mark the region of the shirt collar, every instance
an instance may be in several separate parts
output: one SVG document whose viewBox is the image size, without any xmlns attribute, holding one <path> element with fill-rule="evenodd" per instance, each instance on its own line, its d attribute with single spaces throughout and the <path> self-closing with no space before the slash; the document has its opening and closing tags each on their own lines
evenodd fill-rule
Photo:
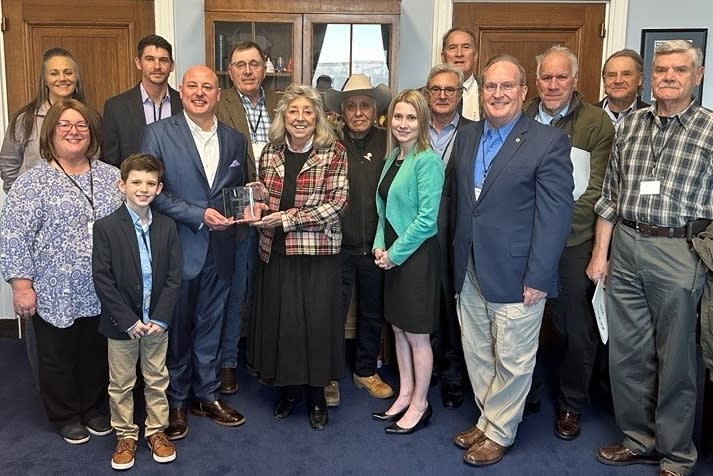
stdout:
<svg viewBox="0 0 713 476">
<path fill-rule="evenodd" d="M 462 86 L 464 90 L 469 91 L 472 86 L 474 85 L 475 81 L 474 75 L 472 74 L 463 82 L 463 86 Z"/>
<path fill-rule="evenodd" d="M 131 217 L 132 222 L 136 228 L 144 230 L 150 226 L 152 222 L 152 212 L 150 206 L 147 211 L 148 213 L 148 220 L 146 225 L 142 225 L 140 216 L 125 203 L 126 209 L 127 209 Z"/>
<path fill-rule="evenodd" d="M 514 127 L 514 126 L 520 118 L 522 114 L 522 111 L 518 115 L 505 125 L 499 128 L 495 128 L 490 125 L 488 121 L 484 121 L 484 125 L 483 138 L 487 135 L 488 131 L 493 131 L 499 135 L 504 142 Z"/>
<path fill-rule="evenodd" d="M 539 123 L 546 124 L 550 124 L 554 119 L 558 119 L 563 117 L 567 115 L 571 104 L 571 99 L 570 102 L 560 111 L 556 115 L 551 115 L 544 110 L 543 103 L 542 101 L 539 102 L 538 109 L 537 119 Z"/>
<path fill-rule="evenodd" d="M 201 127 L 196 124 L 188 115 L 184 109 L 183 113 L 187 121 L 189 129 L 194 133 L 211 134 L 216 132 L 218 123 L 214 114 L 212 118 L 213 122 L 210 130 L 206 131 L 202 130 Z"/>
<path fill-rule="evenodd" d="M 632 111 L 632 110 L 636 109 L 637 101 L 638 98 L 635 98 L 628 108 L 624 110 L 619 112 L 619 114 L 621 114 L 625 115 Z M 602 109 L 604 109 L 608 111 L 612 111 L 609 107 L 609 102 L 608 97 L 605 97 L 602 104 Z"/>
<path fill-rule="evenodd" d="M 241 100 L 244 104 L 249 103 L 252 107 L 252 103 L 248 97 L 242 93 L 240 91 L 237 87 L 236 89 L 236 93 L 237 92 Z M 261 86 L 260 88 L 260 92 L 257 103 L 258 106 L 265 102 L 265 97 L 264 90 Z"/>
<path fill-rule="evenodd" d="M 289 136 L 285 135 L 285 141 L 287 148 L 291 151 L 295 153 L 303 153 L 308 151 L 312 148 L 314 137 L 314 135 L 312 135 L 301 150 L 295 150 L 291 145 L 289 140 Z"/>
<path fill-rule="evenodd" d="M 143 83 L 139 83 L 140 90 L 142 101 L 142 103 L 146 103 L 148 101 L 152 101 L 145 89 L 143 85 Z M 161 100 L 161 103 L 166 103 L 164 102 L 170 101 L 170 96 L 168 92 L 168 87 L 166 87 L 164 95 Z"/>
<path fill-rule="evenodd" d="M 453 126 L 453 128 L 457 128 L 458 125 L 461 117 L 457 110 L 456 110 L 454 115 L 452 119 L 449 123 L 444 126 L 442 130 L 444 130 L 449 126 Z M 433 122 L 431 120 L 430 122 L 430 127 L 435 130 L 433 126 Z"/>
</svg>

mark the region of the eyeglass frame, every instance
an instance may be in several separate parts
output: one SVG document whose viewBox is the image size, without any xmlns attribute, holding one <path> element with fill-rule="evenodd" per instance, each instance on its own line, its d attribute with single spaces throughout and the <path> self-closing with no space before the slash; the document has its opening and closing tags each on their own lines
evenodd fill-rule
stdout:
<svg viewBox="0 0 713 476">
<path fill-rule="evenodd" d="M 503 93 L 510 93 L 515 90 L 516 87 L 523 87 L 525 84 L 514 82 L 505 82 L 501 83 L 486 83 L 482 85 L 482 89 L 484 93 L 493 94 L 499 90 Z"/>
<path fill-rule="evenodd" d="M 442 87 L 433 86 L 425 88 L 431 96 L 438 97 L 442 93 L 447 97 L 453 97 L 458 91 L 462 91 L 463 87 L 454 88 L 452 87 Z"/>
<path fill-rule="evenodd" d="M 80 133 L 84 133 L 90 131 L 90 126 L 88 122 L 83 121 L 74 123 L 67 121 L 58 121 L 56 125 L 56 129 L 63 133 L 67 133 L 71 132 L 72 128 L 74 128 Z"/>
<path fill-rule="evenodd" d="M 247 62 L 243 61 L 231 62 L 229 66 L 234 68 L 239 71 L 245 71 L 249 65 L 252 70 L 258 69 L 265 66 L 265 62 L 259 62 L 253 59 Z"/>
</svg>

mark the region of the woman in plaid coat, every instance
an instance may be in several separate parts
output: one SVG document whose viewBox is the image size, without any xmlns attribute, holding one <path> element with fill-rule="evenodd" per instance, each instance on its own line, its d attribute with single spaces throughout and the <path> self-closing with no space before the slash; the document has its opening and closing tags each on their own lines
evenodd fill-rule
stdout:
<svg viewBox="0 0 713 476">
<path fill-rule="evenodd" d="M 279 103 L 269 133 L 270 142 L 263 151 L 259 166 L 260 194 L 266 198 L 264 217 L 253 225 L 260 229 L 259 245 L 260 263 L 257 282 L 255 308 L 247 354 L 248 362 L 263 383 L 282 387 L 281 396 L 273 412 L 276 419 L 284 419 L 290 414 L 307 388 L 310 425 L 317 430 L 325 429 L 328 421 L 323 389 L 330 381 L 342 377 L 344 358 L 344 326 L 341 309 L 341 266 L 339 257 L 342 235 L 340 221 L 348 198 L 347 162 L 344 148 L 336 139 L 326 119 L 320 94 L 308 86 L 293 84 L 285 92 Z"/>
</svg>

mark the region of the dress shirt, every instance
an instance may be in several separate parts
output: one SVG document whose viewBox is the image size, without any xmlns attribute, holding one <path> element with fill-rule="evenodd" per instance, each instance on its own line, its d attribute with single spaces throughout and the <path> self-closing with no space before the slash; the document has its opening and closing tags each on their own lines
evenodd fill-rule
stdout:
<svg viewBox="0 0 713 476">
<path fill-rule="evenodd" d="M 170 117 L 172 114 L 170 98 L 167 86 L 165 92 L 165 93 L 157 107 L 144 88 L 143 84 L 141 82 L 139 85 L 146 124 L 150 124 L 160 119 Z"/>
<path fill-rule="evenodd" d="M 636 97 L 628 108 L 616 114 L 609 109 L 609 103 L 608 98 L 604 98 L 602 105 L 602 109 L 605 111 L 612 121 L 613 125 L 618 129 L 623 120 L 631 111 L 636 110 L 638 99 Z"/>
<path fill-rule="evenodd" d="M 543 103 L 540 101 L 538 108 L 538 112 L 535 119 L 542 124 L 549 125 L 554 121 L 558 120 L 563 117 L 566 116 L 569 111 L 569 103 L 560 111 L 554 115 L 551 115 L 544 110 Z"/>
<path fill-rule="evenodd" d="M 213 123 L 209 131 L 203 131 L 197 124 L 193 122 L 185 111 L 183 111 L 194 141 L 202 162 L 208 183 L 212 187 L 219 161 L 219 143 L 217 133 L 217 119 L 213 116 Z"/>
<path fill-rule="evenodd" d="M 252 142 L 265 144 L 269 141 L 268 137 L 268 133 L 271 123 L 266 104 L 264 90 L 260 87 L 260 95 L 256 105 L 254 106 L 248 97 L 236 89 L 244 107 L 249 130 Z M 255 161 L 259 161 L 259 157 L 255 157 Z"/>
<path fill-rule="evenodd" d="M 504 143 L 520 116 L 520 113 L 512 121 L 500 128 L 492 128 L 486 120 L 484 123 L 484 129 L 476 152 L 476 156 L 474 162 L 474 183 L 477 188 L 482 188 L 491 163 Z"/>
<path fill-rule="evenodd" d="M 152 222 L 152 213 L 149 207 L 147 211 L 148 215 L 147 224 L 142 224 L 140 216 L 133 210 L 129 206 L 125 204 L 133 223 L 137 238 L 142 276 L 143 294 L 142 322 L 147 323 L 152 322 L 166 329 L 168 325 L 164 322 L 156 319 L 152 319 L 150 315 L 151 291 L 153 286 L 152 277 L 152 259 L 150 239 L 150 226 Z M 129 331 L 135 327 L 132 326 Z"/>
<path fill-rule="evenodd" d="M 455 137 L 460 119 L 460 115 L 456 111 L 451 121 L 442 128 L 439 133 L 435 128 L 432 122 L 429 127 L 430 144 L 433 150 L 437 152 L 440 156 L 444 166 L 447 164 L 450 157 L 450 150 L 452 147 Z"/>
<path fill-rule="evenodd" d="M 713 141 L 713 114 L 693 101 L 685 110 L 669 118 L 664 126 L 657 114 L 656 103 L 647 108 L 634 110 L 618 131 L 604 180 L 602 194 L 595 206 L 595 212 L 608 221 L 615 222 L 619 217 L 629 220 L 651 225 L 667 227 L 681 227 L 688 221 L 700 218 L 713 219 L 713 164 L 711 160 L 711 145 Z M 641 183 L 647 181 L 659 181 L 661 191 L 657 194 L 640 194 Z"/>
<path fill-rule="evenodd" d="M 465 80 L 463 84 L 462 101 L 462 116 L 468 119 L 475 121 L 479 120 L 480 113 L 479 106 L 479 91 L 477 82 L 473 74 L 469 78 Z"/>
</svg>

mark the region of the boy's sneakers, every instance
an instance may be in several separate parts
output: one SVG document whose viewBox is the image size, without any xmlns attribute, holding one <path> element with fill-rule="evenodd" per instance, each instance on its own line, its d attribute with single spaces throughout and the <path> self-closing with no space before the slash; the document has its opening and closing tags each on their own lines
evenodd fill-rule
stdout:
<svg viewBox="0 0 713 476">
<path fill-rule="evenodd" d="M 175 448 L 171 442 L 169 441 L 164 432 L 159 432 L 147 437 L 147 441 L 154 460 L 159 463 L 168 463 L 174 461 L 176 458 L 176 453 Z"/>
<path fill-rule="evenodd" d="M 104 436 L 112 433 L 113 429 L 109 420 L 106 416 L 101 415 L 97 415 L 86 422 L 86 429 L 92 434 L 98 436 Z"/>
<path fill-rule="evenodd" d="M 132 468 L 135 460 L 134 457 L 136 449 L 136 440 L 129 438 L 121 438 L 117 440 L 117 444 L 112 457 L 111 463 L 111 467 L 116 470 L 126 470 Z"/>
<path fill-rule="evenodd" d="M 86 443 L 90 439 L 90 435 L 85 426 L 79 423 L 71 423 L 66 425 L 60 429 L 60 434 L 67 443 L 75 445 Z"/>
</svg>

